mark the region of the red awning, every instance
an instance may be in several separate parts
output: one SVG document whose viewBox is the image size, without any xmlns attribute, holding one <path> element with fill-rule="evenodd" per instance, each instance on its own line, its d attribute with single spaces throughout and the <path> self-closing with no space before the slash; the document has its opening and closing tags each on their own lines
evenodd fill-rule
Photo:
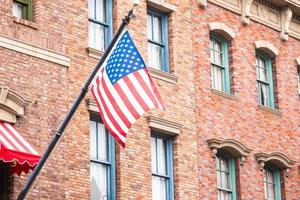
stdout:
<svg viewBox="0 0 300 200">
<path fill-rule="evenodd" d="M 39 160 L 41 156 L 32 147 L 21 135 L 15 128 L 12 124 L 4 122 L 0 122 L 0 159 L 7 163 L 11 163 L 11 173 L 16 173 L 19 175 L 23 172 L 28 173 L 29 170 L 34 168 Z"/>
</svg>

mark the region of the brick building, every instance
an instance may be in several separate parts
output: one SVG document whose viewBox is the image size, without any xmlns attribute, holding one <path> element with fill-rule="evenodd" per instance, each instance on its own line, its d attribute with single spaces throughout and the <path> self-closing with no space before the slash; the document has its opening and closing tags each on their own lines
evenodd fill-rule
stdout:
<svg viewBox="0 0 300 200">
<path fill-rule="evenodd" d="M 162 1 L 142 0 L 135 9 L 136 19 L 132 20 L 128 28 L 140 52 L 148 65 L 154 80 L 167 107 L 166 111 L 155 109 L 140 118 L 130 129 L 124 150 L 105 130 L 95 103 L 89 93 L 73 118 L 59 144 L 47 162 L 39 177 L 28 195 L 27 199 L 158 199 L 253 200 L 259 199 L 290 200 L 300 199 L 300 100 L 299 96 L 300 36 L 300 4 L 298 0 L 191 0 L 168 0 Z M 43 153 L 53 134 L 80 91 L 83 84 L 104 51 L 125 14 L 134 4 L 127 0 L 46 1 L 38 0 L 4 0 L 0 6 L 0 120 L 14 123 L 23 136 L 39 153 Z M 0 163 L 0 199 L 15 199 L 28 175 L 9 175 L 8 169 L 17 163 Z"/>
</svg>

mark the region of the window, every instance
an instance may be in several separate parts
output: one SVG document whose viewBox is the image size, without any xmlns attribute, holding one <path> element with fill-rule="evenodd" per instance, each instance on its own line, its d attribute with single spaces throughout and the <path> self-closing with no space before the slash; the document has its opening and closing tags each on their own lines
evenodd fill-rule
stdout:
<svg viewBox="0 0 300 200">
<path fill-rule="evenodd" d="M 105 51 L 108 45 L 112 35 L 112 1 L 110 0 L 89 0 L 89 47 L 102 51 Z"/>
<path fill-rule="evenodd" d="M 32 21 L 33 19 L 33 7 L 32 0 L 14 0 L 13 3 L 13 15 L 19 18 L 21 18 Z"/>
<path fill-rule="evenodd" d="M 300 64 L 298 67 L 298 72 L 297 70 L 298 76 L 297 75 L 298 80 L 298 93 L 300 96 Z"/>
<path fill-rule="evenodd" d="M 172 147 L 172 138 L 167 138 L 156 136 L 152 136 L 151 141 L 152 166 L 152 200 L 174 200 L 173 189 L 173 180 Z"/>
<path fill-rule="evenodd" d="M 259 95 L 259 104 L 273 108 L 274 108 L 274 96 L 273 87 L 272 68 L 272 62 L 271 58 L 266 55 L 262 53 L 257 53 L 256 56 L 257 76 L 258 87 Z"/>
<path fill-rule="evenodd" d="M 235 167 L 235 163 L 234 158 L 228 157 L 222 154 L 218 154 L 216 158 L 217 179 L 218 200 L 236 200 L 236 182 Z"/>
<path fill-rule="evenodd" d="M 230 93 L 230 89 L 229 70 L 229 66 L 228 43 L 224 38 L 212 33 L 210 39 L 210 53 L 211 63 L 212 83 L 212 88 L 216 90 L 222 91 L 228 93 Z"/>
<path fill-rule="evenodd" d="M 8 175 L 9 175 L 8 165 L 1 161 L 0 162 L 0 199 L 3 200 L 8 200 L 8 193 L 9 179 Z"/>
<path fill-rule="evenodd" d="M 267 167 L 265 167 L 264 178 L 265 197 L 265 200 L 281 200 L 281 192 L 280 175 L 280 171 L 275 169 L 275 170 L 271 168 Z"/>
<path fill-rule="evenodd" d="M 104 124 L 97 119 L 96 120 L 92 119 L 90 122 L 90 168 L 91 190 L 91 200 L 114 200 L 115 198 L 115 146 L 114 140 L 110 134 L 107 131 L 104 126 Z"/>
<path fill-rule="evenodd" d="M 148 66 L 152 68 L 168 72 L 169 71 L 168 50 L 168 16 L 167 14 L 163 14 L 152 10 L 148 10 L 147 26 L 148 28 Z"/>
</svg>

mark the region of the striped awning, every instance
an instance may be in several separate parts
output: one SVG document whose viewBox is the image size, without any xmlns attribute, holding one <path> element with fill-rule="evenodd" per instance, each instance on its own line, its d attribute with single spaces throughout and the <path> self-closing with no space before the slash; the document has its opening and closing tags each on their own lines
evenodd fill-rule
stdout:
<svg viewBox="0 0 300 200">
<path fill-rule="evenodd" d="M 12 124 L 0 121 L 0 160 L 10 164 L 11 173 L 16 173 L 19 175 L 23 172 L 28 173 L 29 170 L 34 168 L 39 160 L 40 156 L 36 150 L 28 143 L 16 129 Z"/>
</svg>

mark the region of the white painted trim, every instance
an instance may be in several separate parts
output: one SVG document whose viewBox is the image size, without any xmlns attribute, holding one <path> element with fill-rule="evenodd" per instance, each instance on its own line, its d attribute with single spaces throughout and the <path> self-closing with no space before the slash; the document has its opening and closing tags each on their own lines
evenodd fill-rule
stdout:
<svg viewBox="0 0 300 200">
<path fill-rule="evenodd" d="M 296 59 L 297 66 L 298 65 L 300 65 L 300 57 Z"/>
<path fill-rule="evenodd" d="M 255 41 L 255 47 L 256 49 L 260 49 L 264 51 L 272 57 L 274 57 L 278 55 L 279 54 L 279 50 L 272 44 L 267 41 L 262 40 L 260 41 Z"/>
<path fill-rule="evenodd" d="M 207 0 L 197 0 L 199 6 L 203 8 L 207 7 Z"/>
<path fill-rule="evenodd" d="M 166 134 L 168 135 L 175 136 L 179 134 L 180 134 L 181 131 L 183 127 L 183 124 L 182 124 L 172 121 L 167 120 L 159 117 L 152 116 L 148 116 L 146 117 L 150 128 L 154 131 L 158 131 L 160 133 Z"/>
<path fill-rule="evenodd" d="M 151 7 L 159 10 L 160 11 L 168 13 L 173 12 L 176 10 L 176 6 L 173 5 L 168 3 L 163 0 L 147 0 L 147 4 Z"/>
<path fill-rule="evenodd" d="M 222 23 L 218 22 L 214 22 L 207 25 L 209 26 L 209 30 L 212 31 L 219 33 L 225 37 L 226 39 L 230 39 L 230 40 L 234 38 L 235 36 L 235 32 L 230 28 L 226 25 Z"/>
<path fill-rule="evenodd" d="M 209 0 L 207 1 L 217 5 L 218 5 L 226 9 L 238 14 L 242 15 L 242 22 L 248 24 L 248 20 L 250 23 L 250 17 L 253 21 L 261 23 L 268 27 L 280 32 L 281 32 L 284 27 L 281 23 L 282 19 L 282 12 L 279 11 L 268 7 L 262 4 L 257 1 L 253 1 L 250 8 L 250 13 L 246 14 L 242 12 L 246 10 L 245 9 L 243 3 L 243 2 L 248 1 L 246 0 L 240 0 L 236 1 L 230 0 Z M 300 26 L 299 22 L 293 19 L 291 19 L 291 21 L 289 25 L 289 32 L 290 30 L 289 36 L 291 36 L 296 39 L 300 40 Z M 294 12 L 296 11 L 293 9 L 299 9 L 298 13 L 300 10 L 300 4 L 295 2 L 300 0 L 285 0 L 287 4 L 290 4 L 293 11 Z M 245 19 L 243 19 L 243 14 L 245 15 Z M 283 10 L 286 7 L 282 7 Z M 275 16 L 275 20 L 274 22 L 274 18 Z M 252 0 L 248 0 L 249 1 L 249 2 Z M 283 38 L 286 39 L 288 38 Z"/>
<path fill-rule="evenodd" d="M 31 102 L 28 100 L 27 100 L 21 96 L 17 93 L 13 91 L 6 87 L 0 86 L 0 120 L 8 122 L 15 123 L 18 115 L 20 117 L 24 115 L 24 111 L 26 106 L 27 105 Z"/>
<path fill-rule="evenodd" d="M 6 37 L 7 36 L 0 35 L 0 47 L 3 47 L 12 50 L 29 55 L 38 58 L 48 61 L 58 64 L 68 67 L 70 66 L 70 57 L 67 56 L 63 54 L 59 53 L 43 48 L 26 43 L 25 42 L 10 38 Z"/>
</svg>

